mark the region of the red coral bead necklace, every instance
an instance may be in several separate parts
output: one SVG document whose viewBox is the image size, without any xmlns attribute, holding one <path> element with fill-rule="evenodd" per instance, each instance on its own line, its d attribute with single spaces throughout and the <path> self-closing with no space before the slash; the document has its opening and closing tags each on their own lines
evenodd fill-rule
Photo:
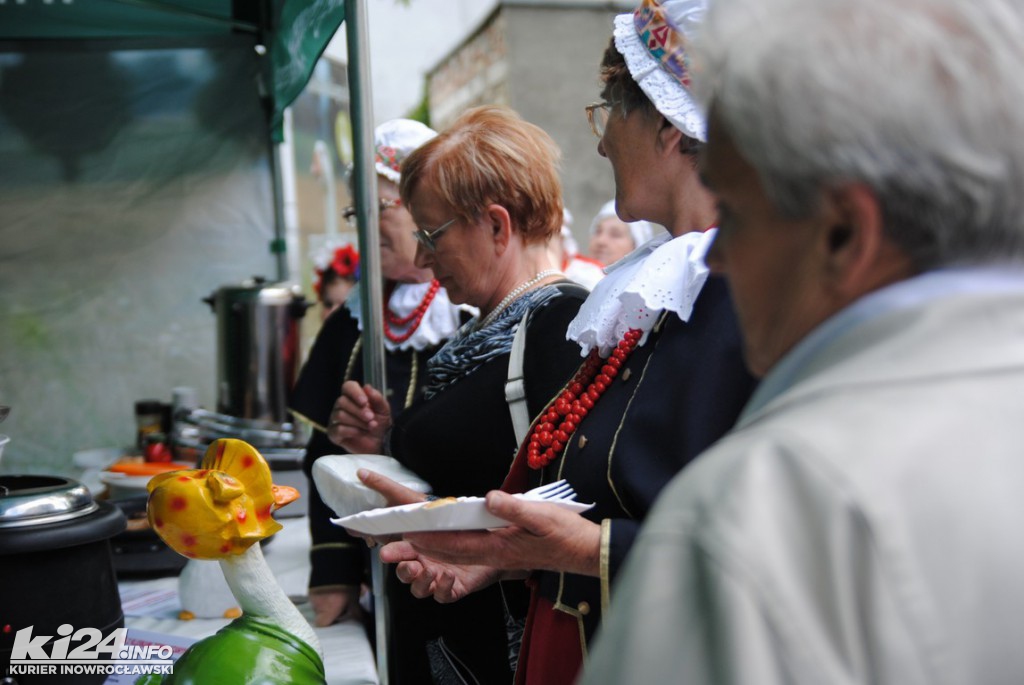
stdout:
<svg viewBox="0 0 1024 685">
<path fill-rule="evenodd" d="M 561 454 L 582 421 L 612 382 L 643 336 L 643 332 L 638 329 L 629 329 L 606 359 L 602 359 L 596 347 L 591 352 L 562 393 L 549 406 L 542 418 L 535 423 L 527 439 L 527 461 L 530 468 L 537 470 L 547 466 Z"/>
<path fill-rule="evenodd" d="M 411 313 L 403 318 L 393 313 L 386 302 L 384 308 L 384 331 L 386 338 L 397 345 L 409 339 L 418 328 L 424 316 L 440 287 L 439 281 L 433 279 L 427 292 L 423 299 Z M 399 327 L 409 325 L 405 333 L 396 333 L 392 330 L 392 326 Z M 387 300 L 390 300 L 391 291 L 389 291 Z"/>
</svg>

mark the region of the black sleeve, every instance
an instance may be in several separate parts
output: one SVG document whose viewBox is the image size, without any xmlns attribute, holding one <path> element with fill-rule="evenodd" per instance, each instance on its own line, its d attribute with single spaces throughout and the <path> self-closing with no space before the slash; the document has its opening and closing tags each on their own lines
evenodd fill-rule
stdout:
<svg viewBox="0 0 1024 685">
<path fill-rule="evenodd" d="M 309 483 L 308 519 L 312 542 L 310 554 L 311 569 L 309 588 L 359 584 L 363 581 L 367 560 L 366 544 L 329 522 L 336 515 L 322 500 L 311 477 L 312 465 L 319 457 L 330 454 L 344 454 L 345 450 L 331 442 L 323 431 L 335 401 L 339 395 L 349 358 L 359 336 L 358 325 L 345 308 L 340 308 L 324 321 L 292 391 L 290 411 L 313 426 L 304 457 L 303 468 Z"/>
<path fill-rule="evenodd" d="M 340 393 L 346 366 L 359 334 L 357 324 L 346 308 L 342 307 L 335 311 L 324 321 L 290 395 L 289 408 L 295 416 L 322 430 L 326 427 L 332 406 Z"/>
<path fill-rule="evenodd" d="M 523 366 L 528 410 L 532 419 L 546 407 L 562 389 L 583 361 L 578 343 L 566 339 L 567 326 L 575 317 L 588 293 L 586 289 L 575 284 L 559 284 L 564 296 L 556 298 L 529 314 Z"/>
<path fill-rule="evenodd" d="M 721 277 L 711 277 L 702 290 L 690 321 L 686 324 L 673 317 L 668 324 L 677 334 L 670 336 L 675 344 L 657 352 L 646 375 L 649 386 L 631 405 L 626 417 L 630 429 L 620 435 L 619 448 L 622 454 L 629 454 L 628 466 L 617 477 L 617 486 L 634 519 L 612 518 L 609 553 L 610 577 L 615 578 L 635 540 L 641 524 L 663 488 L 677 473 L 731 429 L 757 384 L 745 365 L 741 334 L 726 283 Z M 649 436 L 657 436 L 663 448 L 651 444 Z"/>
<path fill-rule="evenodd" d="M 311 568 L 308 586 L 310 589 L 333 586 L 359 586 L 368 576 L 367 572 L 369 561 L 368 547 L 362 540 L 349 535 L 344 529 L 334 525 L 330 520 L 337 515 L 323 502 L 316 487 L 310 478 L 308 510 L 308 518 L 312 542 L 310 553 Z"/>
</svg>

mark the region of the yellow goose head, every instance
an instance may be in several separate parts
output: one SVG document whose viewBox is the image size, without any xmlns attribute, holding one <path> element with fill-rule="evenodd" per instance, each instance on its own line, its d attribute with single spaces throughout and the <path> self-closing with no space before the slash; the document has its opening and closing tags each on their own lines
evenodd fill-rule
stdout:
<svg viewBox="0 0 1024 685">
<path fill-rule="evenodd" d="M 151 526 L 168 545 L 187 558 L 216 559 L 241 554 L 256 542 L 270 536 L 283 527 L 271 517 L 272 511 L 296 499 L 299 493 L 292 487 L 273 485 L 269 465 L 259 452 L 246 442 L 235 439 L 219 439 L 209 446 L 199 469 L 177 471 L 160 474 L 151 479 L 147 486 L 149 491 L 148 516 Z"/>
</svg>

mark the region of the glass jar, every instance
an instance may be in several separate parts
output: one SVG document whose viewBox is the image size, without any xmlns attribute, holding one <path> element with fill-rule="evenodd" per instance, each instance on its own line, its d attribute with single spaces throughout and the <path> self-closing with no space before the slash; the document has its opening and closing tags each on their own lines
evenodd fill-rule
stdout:
<svg viewBox="0 0 1024 685">
<path fill-rule="evenodd" d="M 135 415 L 137 430 L 137 446 L 141 451 L 146 447 L 146 435 L 162 432 L 163 412 L 163 404 L 158 400 L 140 400 L 135 403 Z"/>
</svg>

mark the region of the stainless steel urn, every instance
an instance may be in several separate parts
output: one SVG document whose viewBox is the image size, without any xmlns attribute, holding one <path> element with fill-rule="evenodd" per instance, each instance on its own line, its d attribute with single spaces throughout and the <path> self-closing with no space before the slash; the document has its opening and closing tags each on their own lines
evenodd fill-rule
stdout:
<svg viewBox="0 0 1024 685">
<path fill-rule="evenodd" d="M 287 401 L 297 373 L 301 355 L 300 338 L 300 322 L 309 305 L 297 285 L 286 283 L 268 283 L 264 277 L 256 276 L 238 285 L 223 286 L 205 300 L 212 308 L 217 318 L 217 367 L 218 373 L 217 412 L 231 416 L 283 424 L 288 420 Z"/>
</svg>

